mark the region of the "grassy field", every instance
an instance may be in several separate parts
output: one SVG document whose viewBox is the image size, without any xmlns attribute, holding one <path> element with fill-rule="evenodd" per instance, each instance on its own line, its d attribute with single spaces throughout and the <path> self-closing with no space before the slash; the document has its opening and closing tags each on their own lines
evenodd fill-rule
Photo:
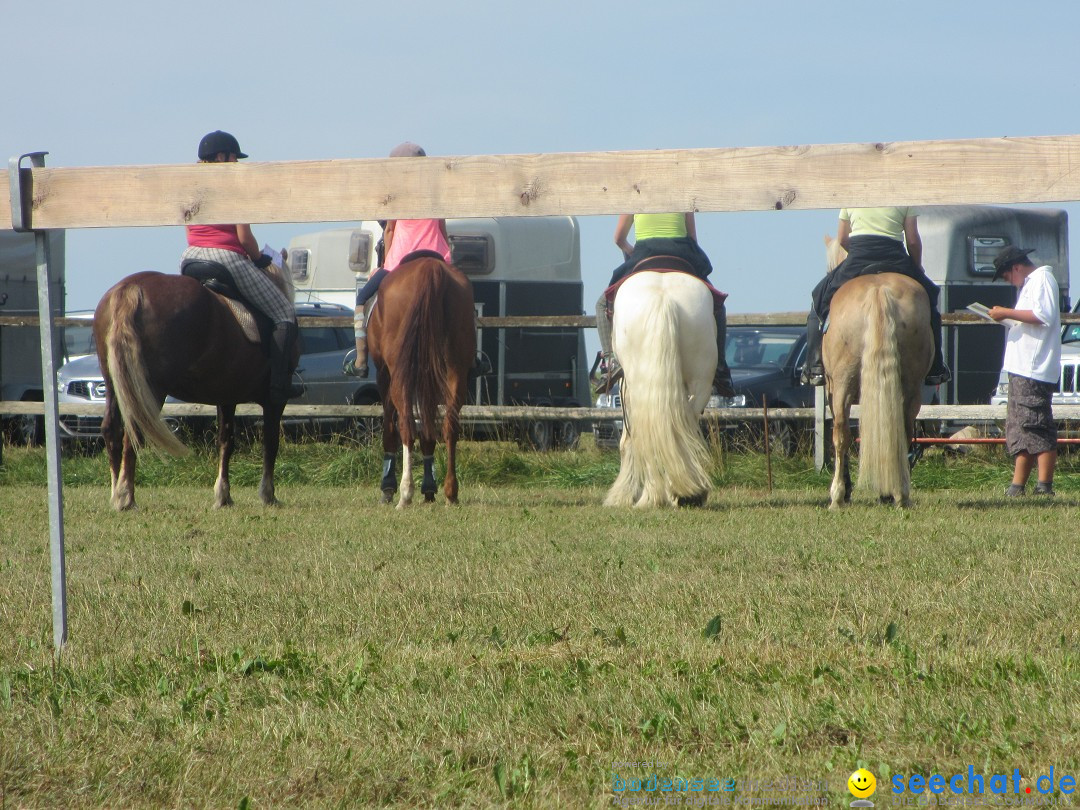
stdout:
<svg viewBox="0 0 1080 810">
<path fill-rule="evenodd" d="M 258 458 L 246 450 L 234 467 L 233 510 L 212 511 L 213 464 L 204 453 L 180 462 L 145 456 L 135 513 L 116 514 L 108 508 L 107 471 L 102 456 L 64 458 L 71 641 L 58 664 L 52 657 L 44 454 L 6 447 L 0 484 L 0 807 L 319 806 L 603 806 L 631 798 L 707 799 L 710 779 L 737 802 L 795 795 L 847 807 L 847 774 L 863 765 L 878 777 L 877 807 L 893 807 L 893 776 L 1021 772 L 1021 794 L 1041 774 L 1080 776 L 1080 575 L 1076 463 L 1063 459 L 1055 502 L 1005 501 L 1009 467 L 999 454 L 927 458 L 915 468 L 916 507 L 906 511 L 872 505 L 867 495 L 839 514 L 826 510 L 828 481 L 804 457 L 774 462 L 775 490 L 767 492 L 761 455 L 718 454 L 714 474 L 719 487 L 703 510 L 618 512 L 599 505 L 617 470 L 617 456 L 592 449 L 541 456 L 506 446 L 464 445 L 461 507 L 419 506 L 404 512 L 377 506 L 378 453 L 341 446 L 288 444 L 279 467 L 279 509 L 265 509 L 257 501 Z M 616 790 L 651 776 L 704 780 L 705 792 Z"/>
</svg>

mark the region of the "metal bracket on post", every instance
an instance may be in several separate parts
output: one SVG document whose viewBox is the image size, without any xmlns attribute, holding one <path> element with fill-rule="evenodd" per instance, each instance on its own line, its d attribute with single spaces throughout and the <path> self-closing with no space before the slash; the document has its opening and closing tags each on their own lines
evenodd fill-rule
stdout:
<svg viewBox="0 0 1080 810">
<path fill-rule="evenodd" d="M 30 168 L 23 168 L 22 163 L 28 157 L 32 168 L 40 168 L 44 166 L 44 159 L 48 152 L 33 152 L 9 159 L 9 183 L 12 229 L 18 232 L 32 231 L 31 216 L 32 201 L 29 193 L 32 187 L 30 181 L 32 176 Z"/>
<path fill-rule="evenodd" d="M 65 561 L 62 480 L 60 473 L 60 445 L 58 433 L 58 411 L 52 330 L 52 310 L 50 298 L 49 261 L 49 235 L 47 231 L 33 229 L 31 213 L 32 171 L 22 166 L 23 160 L 29 157 L 32 168 L 43 168 L 46 152 L 33 152 L 9 160 L 9 180 L 12 226 L 15 231 L 23 232 L 32 231 L 35 236 L 45 431 L 48 488 L 54 655 L 60 656 L 67 639 L 66 565 Z"/>
</svg>

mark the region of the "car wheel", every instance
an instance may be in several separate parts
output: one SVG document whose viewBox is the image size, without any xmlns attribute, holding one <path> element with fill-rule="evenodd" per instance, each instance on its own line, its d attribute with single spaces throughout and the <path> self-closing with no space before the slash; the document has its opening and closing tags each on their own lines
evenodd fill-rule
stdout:
<svg viewBox="0 0 1080 810">
<path fill-rule="evenodd" d="M 555 423 L 549 420 L 534 420 L 525 423 L 523 429 L 522 445 L 540 452 L 547 452 L 553 449 L 555 442 Z"/>
<path fill-rule="evenodd" d="M 577 448 L 580 438 L 580 432 L 577 423 L 571 420 L 566 420 L 556 424 L 556 440 L 559 447 L 568 450 L 573 450 Z"/>
</svg>

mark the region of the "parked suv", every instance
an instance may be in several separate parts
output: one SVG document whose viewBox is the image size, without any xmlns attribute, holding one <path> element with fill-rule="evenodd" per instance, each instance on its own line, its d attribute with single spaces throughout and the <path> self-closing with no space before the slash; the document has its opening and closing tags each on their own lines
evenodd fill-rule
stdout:
<svg viewBox="0 0 1080 810">
<path fill-rule="evenodd" d="M 354 347 L 353 329 L 349 326 L 301 326 L 301 355 L 295 372 L 304 385 L 304 394 L 288 403 L 306 405 L 370 404 L 378 401 L 374 373 L 365 378 L 348 377 L 341 371 L 345 354 Z M 105 403 L 105 386 L 96 354 L 88 354 L 65 363 L 56 374 L 59 403 Z M 60 420 L 60 437 L 66 439 L 96 440 L 100 438 L 101 416 L 61 415 Z M 353 316 L 352 308 L 333 304 L 297 304 L 296 311 L 299 318 Z M 319 418 L 313 417 L 285 418 L 285 424 L 292 427 L 321 429 L 346 427 L 351 421 L 339 416 Z M 174 417 L 164 417 L 174 430 L 179 429 L 180 421 Z M 178 402 L 170 397 L 167 402 Z"/>
<path fill-rule="evenodd" d="M 708 408 L 762 407 L 763 401 L 769 408 L 812 407 L 814 402 L 814 387 L 800 384 L 799 377 L 806 353 L 805 347 L 806 329 L 798 326 L 728 326 L 726 342 L 726 358 L 731 371 L 735 397 L 712 396 Z M 623 427 L 621 420 L 595 423 L 593 428 L 596 444 L 601 447 L 617 447 Z M 770 428 L 774 430 L 775 446 L 786 452 L 794 451 L 798 436 L 796 426 L 778 422 Z M 595 402 L 595 408 L 622 408 L 618 385 L 610 393 L 600 394 Z M 719 427 L 729 433 L 739 428 L 740 424 L 728 423 Z"/>
</svg>

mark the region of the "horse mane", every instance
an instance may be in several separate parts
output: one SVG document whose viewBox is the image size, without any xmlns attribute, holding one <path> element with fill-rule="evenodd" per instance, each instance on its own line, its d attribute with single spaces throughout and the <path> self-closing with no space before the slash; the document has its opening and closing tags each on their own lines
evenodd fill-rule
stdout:
<svg viewBox="0 0 1080 810">
<path fill-rule="evenodd" d="M 830 273 L 843 262 L 847 256 L 847 252 L 841 245 L 839 241 L 829 235 L 825 235 L 824 240 L 826 248 L 826 272 Z"/>
</svg>

